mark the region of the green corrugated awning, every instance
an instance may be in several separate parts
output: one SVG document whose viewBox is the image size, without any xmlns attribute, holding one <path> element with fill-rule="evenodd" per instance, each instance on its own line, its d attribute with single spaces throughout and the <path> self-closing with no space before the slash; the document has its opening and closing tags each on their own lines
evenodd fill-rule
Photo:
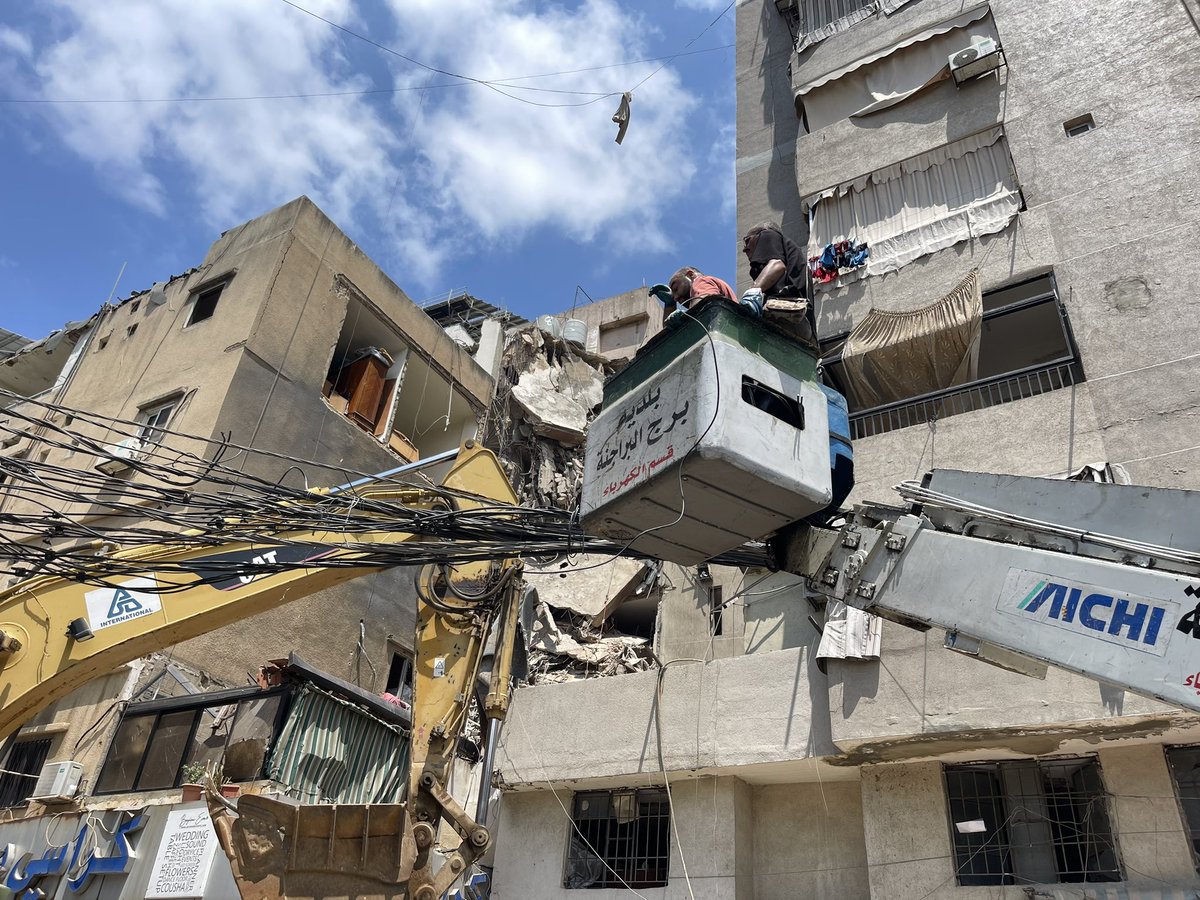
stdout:
<svg viewBox="0 0 1200 900">
<path fill-rule="evenodd" d="M 267 768 L 268 777 L 287 786 L 289 794 L 304 803 L 400 803 L 404 792 L 410 753 L 410 736 L 407 731 L 382 721 L 361 708 L 311 685 L 304 685 L 298 691 L 270 758 Z"/>
</svg>

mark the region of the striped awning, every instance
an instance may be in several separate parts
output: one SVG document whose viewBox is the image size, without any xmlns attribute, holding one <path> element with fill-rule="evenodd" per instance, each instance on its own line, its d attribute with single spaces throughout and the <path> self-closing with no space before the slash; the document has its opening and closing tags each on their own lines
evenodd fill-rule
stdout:
<svg viewBox="0 0 1200 900">
<path fill-rule="evenodd" d="M 407 731 L 385 722 L 361 708 L 307 683 L 301 687 L 294 699 L 267 766 L 268 777 L 287 786 L 289 795 L 305 803 L 400 803 L 404 793 L 410 752 L 410 736 Z"/>
</svg>

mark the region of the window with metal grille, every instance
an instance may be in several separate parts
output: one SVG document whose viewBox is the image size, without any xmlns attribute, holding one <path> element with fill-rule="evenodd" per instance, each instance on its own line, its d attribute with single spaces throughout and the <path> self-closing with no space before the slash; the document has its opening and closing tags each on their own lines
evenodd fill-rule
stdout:
<svg viewBox="0 0 1200 900">
<path fill-rule="evenodd" d="M 983 293 L 983 324 L 980 342 L 978 378 L 971 382 L 878 407 L 862 409 L 850 406 L 851 437 L 855 440 L 1053 391 L 1085 380 L 1067 313 L 1060 300 L 1052 272 L 1018 283 Z M 826 376 L 833 387 L 846 394 L 841 367 L 841 349 L 848 337 L 844 334 L 821 342 Z"/>
<path fill-rule="evenodd" d="M 97 779 L 96 794 L 172 788 L 182 783 L 184 767 L 189 764 L 222 768 L 226 779 L 233 782 L 260 779 L 265 758 L 282 725 L 286 691 L 246 688 L 130 704 L 122 717 Z"/>
<path fill-rule="evenodd" d="M 1012 761 L 945 766 L 945 777 L 958 883 L 963 886 L 1041 884 L 1121 881 L 1122 876 L 1110 824 L 1107 795 L 1102 784 L 1099 763 L 1089 757 L 1064 759 Z"/>
<path fill-rule="evenodd" d="M 583 792 L 574 795 L 571 832 L 563 887 L 570 888 L 648 888 L 665 886 L 668 882 L 670 813 L 666 791 L 662 789 Z"/>
<path fill-rule="evenodd" d="M 4 770 L 0 778 L 0 808 L 22 805 L 33 792 L 39 775 L 49 753 L 51 744 L 51 738 L 30 740 L 19 740 L 13 743 L 0 769 Z"/>
<path fill-rule="evenodd" d="M 1200 746 L 1167 747 L 1166 754 L 1172 773 L 1197 865 L 1200 866 Z"/>
</svg>

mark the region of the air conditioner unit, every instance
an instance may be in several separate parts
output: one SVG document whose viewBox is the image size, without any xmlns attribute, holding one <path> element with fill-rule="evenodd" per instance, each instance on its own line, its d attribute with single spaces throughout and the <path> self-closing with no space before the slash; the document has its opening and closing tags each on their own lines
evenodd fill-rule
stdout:
<svg viewBox="0 0 1200 900">
<path fill-rule="evenodd" d="M 96 464 L 95 468 L 107 476 L 114 477 L 131 468 L 131 463 L 140 458 L 142 447 L 142 442 L 140 438 L 130 437 L 115 445 L 111 445 L 103 448 L 107 455 Z"/>
<path fill-rule="evenodd" d="M 76 796 L 82 776 L 83 767 L 80 763 L 72 761 L 45 763 L 40 773 L 30 800 L 68 800 Z"/>
<path fill-rule="evenodd" d="M 957 85 L 968 80 L 996 69 L 1003 63 L 1003 55 L 1000 47 L 996 40 L 991 38 L 979 38 L 970 45 L 950 55 L 949 60 L 949 69 Z"/>
</svg>

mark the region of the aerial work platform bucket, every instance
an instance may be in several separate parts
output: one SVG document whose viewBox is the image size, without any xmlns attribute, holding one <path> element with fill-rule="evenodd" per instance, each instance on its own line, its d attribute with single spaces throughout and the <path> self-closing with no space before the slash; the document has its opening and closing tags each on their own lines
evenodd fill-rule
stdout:
<svg viewBox="0 0 1200 900">
<path fill-rule="evenodd" d="M 826 509 L 832 500 L 830 411 L 839 433 L 845 430 L 845 402 L 818 382 L 814 354 L 782 333 L 727 301 L 712 297 L 686 316 L 678 317 L 638 352 L 632 363 L 605 383 L 603 408 L 588 430 L 581 514 L 586 532 L 623 542 L 646 555 L 684 565 L 697 564 Z M 839 440 L 833 455 L 849 458 L 849 444 Z"/>
</svg>

